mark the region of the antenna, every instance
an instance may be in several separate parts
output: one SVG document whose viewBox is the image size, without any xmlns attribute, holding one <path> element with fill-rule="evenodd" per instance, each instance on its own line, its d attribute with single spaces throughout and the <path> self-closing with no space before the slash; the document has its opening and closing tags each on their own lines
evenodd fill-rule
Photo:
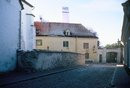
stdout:
<svg viewBox="0 0 130 88">
<path fill-rule="evenodd" d="M 69 8 L 67 7 L 62 7 L 62 16 L 63 22 L 69 23 Z"/>
</svg>

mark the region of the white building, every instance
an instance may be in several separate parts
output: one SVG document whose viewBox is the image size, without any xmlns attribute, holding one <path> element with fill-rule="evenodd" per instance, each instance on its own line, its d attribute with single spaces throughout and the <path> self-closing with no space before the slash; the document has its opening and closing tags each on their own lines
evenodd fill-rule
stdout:
<svg viewBox="0 0 130 88">
<path fill-rule="evenodd" d="M 14 69 L 16 66 L 16 60 L 17 62 L 16 55 L 17 49 L 19 49 L 19 38 L 20 22 L 20 11 L 22 8 L 21 2 L 18 0 L 0 0 L 0 73 L 3 72 L 9 71 Z"/>
<path fill-rule="evenodd" d="M 31 50 L 35 49 L 35 30 L 33 24 L 34 23 L 33 20 L 34 15 L 30 13 L 32 12 L 33 6 L 25 0 L 0 0 L 0 73 L 10 71 L 15 69 L 16 68 L 17 60 L 17 50 L 22 50 L 27 51 L 27 50 L 31 51 Z"/>
<path fill-rule="evenodd" d="M 33 8 L 34 10 L 34 6 L 30 4 L 30 3 L 25 0 L 22 0 L 22 3 L 24 8 L 21 12 L 21 50 L 27 51 L 27 50 L 31 51 L 31 50 L 35 49 L 35 35 L 36 37 L 35 32 L 34 23 L 33 18 L 35 17 L 32 13 Z"/>
<path fill-rule="evenodd" d="M 100 63 L 121 63 L 121 48 L 109 48 L 111 49 L 104 48 L 100 48 L 102 49 L 98 49 L 98 58 Z"/>
</svg>

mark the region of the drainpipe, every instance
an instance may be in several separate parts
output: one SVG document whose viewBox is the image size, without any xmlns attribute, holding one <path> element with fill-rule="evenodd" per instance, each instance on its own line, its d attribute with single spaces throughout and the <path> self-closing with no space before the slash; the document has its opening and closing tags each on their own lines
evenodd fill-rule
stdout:
<svg viewBox="0 0 130 88">
<path fill-rule="evenodd" d="M 74 38 L 76 38 L 75 41 L 75 52 L 78 53 L 77 50 L 77 36 Z"/>
<path fill-rule="evenodd" d="M 18 49 L 21 50 L 21 12 L 20 10 L 19 19 L 19 40 Z"/>
</svg>

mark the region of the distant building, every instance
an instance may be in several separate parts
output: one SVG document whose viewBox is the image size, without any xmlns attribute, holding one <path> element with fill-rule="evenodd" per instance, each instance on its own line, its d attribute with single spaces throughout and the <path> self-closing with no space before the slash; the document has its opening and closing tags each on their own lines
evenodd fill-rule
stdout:
<svg viewBox="0 0 130 88">
<path fill-rule="evenodd" d="M 99 62 L 102 63 L 121 63 L 121 48 L 99 48 L 98 50 L 98 54 Z"/>
<path fill-rule="evenodd" d="M 20 41 L 19 43 L 20 39 L 19 35 L 20 27 L 20 12 L 22 8 L 22 5 L 21 0 L 0 0 L 0 73 L 3 72 L 9 71 L 15 69 L 16 65 L 16 53 L 17 51 L 20 47 Z"/>
<path fill-rule="evenodd" d="M 62 51 L 73 52 L 80 53 L 85 55 L 86 60 L 91 60 L 95 62 L 98 62 L 98 56 L 97 52 L 98 42 L 98 37 L 93 33 L 82 25 L 81 24 L 69 23 L 65 23 L 49 22 L 42 22 L 44 23 L 39 22 L 35 22 L 36 29 L 37 33 L 36 42 L 36 49 L 44 50 L 57 51 Z"/>
<path fill-rule="evenodd" d="M 124 19 L 122 29 L 122 34 L 121 38 L 124 44 L 124 64 L 130 68 L 130 0 L 126 1 L 126 2 L 121 5 L 123 5 L 124 15 Z"/>
</svg>

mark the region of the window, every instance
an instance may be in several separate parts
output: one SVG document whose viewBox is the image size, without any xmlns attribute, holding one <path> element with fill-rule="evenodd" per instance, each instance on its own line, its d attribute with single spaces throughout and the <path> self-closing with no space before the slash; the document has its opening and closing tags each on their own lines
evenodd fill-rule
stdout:
<svg viewBox="0 0 130 88">
<path fill-rule="evenodd" d="M 100 43 L 101 42 L 97 41 L 97 47 L 99 47 Z"/>
<path fill-rule="evenodd" d="M 70 32 L 67 31 L 66 34 L 67 36 L 70 35 Z"/>
<path fill-rule="evenodd" d="M 84 43 L 83 46 L 84 49 L 88 49 L 89 47 L 89 43 Z"/>
<path fill-rule="evenodd" d="M 63 31 L 65 32 L 63 32 L 65 36 L 70 36 L 71 34 L 71 33 L 69 29 L 65 30 Z"/>
<path fill-rule="evenodd" d="M 43 40 L 39 39 L 37 40 L 36 41 L 36 45 L 38 46 L 42 46 L 42 41 Z"/>
<path fill-rule="evenodd" d="M 89 53 L 85 53 L 85 59 L 89 59 Z"/>
<path fill-rule="evenodd" d="M 67 41 L 63 41 L 63 47 L 69 47 L 69 42 Z"/>
<path fill-rule="evenodd" d="M 38 29 L 36 29 L 36 35 L 40 34 L 40 30 Z"/>
</svg>

